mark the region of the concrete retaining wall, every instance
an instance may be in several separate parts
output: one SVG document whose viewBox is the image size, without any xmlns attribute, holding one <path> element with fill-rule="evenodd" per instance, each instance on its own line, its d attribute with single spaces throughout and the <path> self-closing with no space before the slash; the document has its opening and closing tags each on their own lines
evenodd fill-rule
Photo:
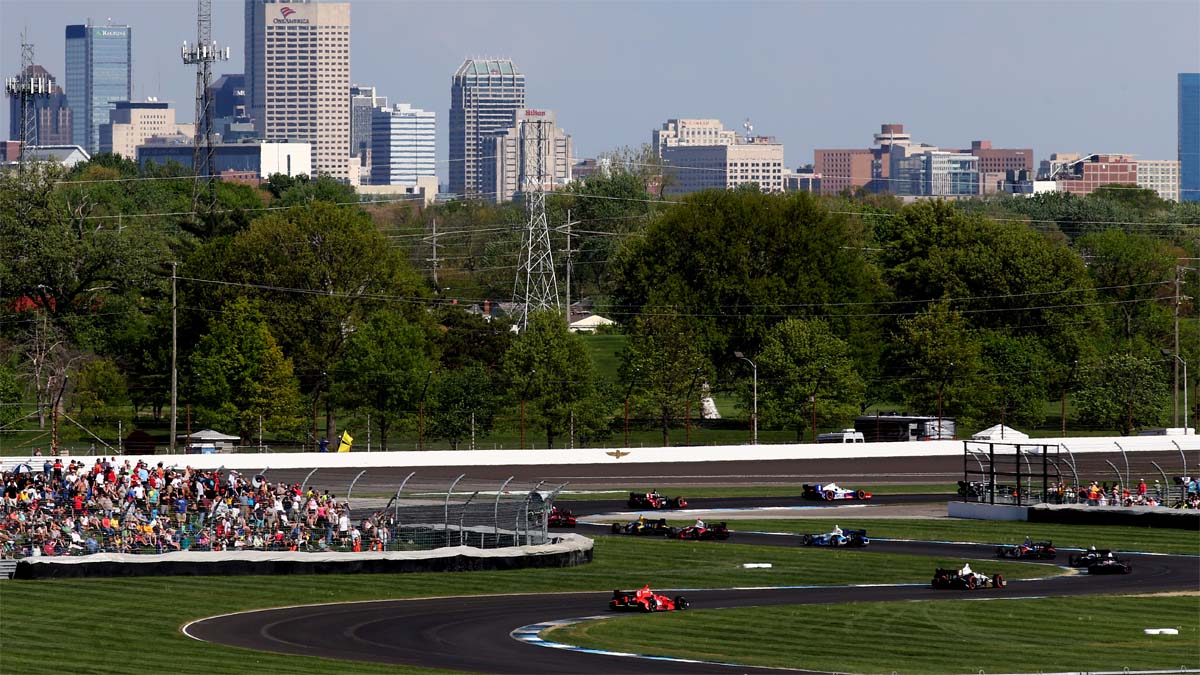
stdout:
<svg viewBox="0 0 1200 675">
<path fill-rule="evenodd" d="M 122 459 L 205 469 L 225 468 L 238 470 L 355 467 L 361 468 L 386 467 L 560 465 L 767 460 L 841 459 L 919 456 L 962 456 L 963 440 L 949 441 L 845 444 L 798 444 L 656 447 L 623 449 L 603 448 L 535 450 L 412 451 L 331 453 L 254 453 L 199 455 L 128 455 Z M 1177 440 L 1185 451 L 1200 452 L 1200 437 L 1101 437 L 1050 439 L 1031 439 L 1028 443 L 1053 443 L 1066 445 L 1074 453 L 1118 452 L 1117 442 L 1128 452 L 1177 452 L 1179 448 L 1170 441 Z M 39 470 L 45 458 L 6 458 L 2 466 L 6 470 L 26 461 Z M 81 457 L 86 462 L 93 461 L 88 457 Z"/>
<path fill-rule="evenodd" d="M 947 504 L 949 517 L 987 520 L 1010 521 L 1024 521 L 1028 519 L 1028 507 L 1011 505 L 993 505 L 981 503 L 952 501 Z"/>
</svg>

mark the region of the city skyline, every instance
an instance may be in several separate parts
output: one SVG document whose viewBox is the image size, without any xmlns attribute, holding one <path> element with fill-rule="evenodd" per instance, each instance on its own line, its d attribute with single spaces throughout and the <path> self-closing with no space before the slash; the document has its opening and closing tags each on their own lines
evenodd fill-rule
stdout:
<svg viewBox="0 0 1200 675">
<path fill-rule="evenodd" d="M 351 82 L 376 86 L 381 95 L 446 115 L 450 107 L 448 80 L 465 57 L 510 57 L 527 77 L 527 105 L 557 110 L 562 124 L 572 130 L 578 157 L 589 157 L 621 146 L 645 144 L 664 118 L 715 117 L 734 130 L 749 116 L 757 131 L 786 144 L 789 168 L 810 162 L 815 147 L 864 147 L 882 122 L 900 122 L 919 141 L 955 148 L 985 137 L 1001 147 L 1032 147 L 1038 159 L 1055 152 L 1121 152 L 1145 159 L 1175 159 L 1177 142 L 1176 73 L 1200 71 L 1194 28 L 1200 24 L 1200 3 L 1166 1 L 1154 3 L 783 3 L 713 4 L 489 3 L 405 4 L 362 0 L 354 2 Z M 0 25 L 6 26 L 0 66 L 7 77 L 20 70 L 19 31 L 26 26 L 37 49 L 36 62 L 54 73 L 64 73 L 62 32 L 65 24 L 111 21 L 133 27 L 133 97 L 173 101 L 183 122 L 191 119 L 194 71 L 177 61 L 178 45 L 196 33 L 193 0 L 161 2 L 0 1 Z M 244 4 L 238 0 L 213 0 L 214 37 L 220 44 L 243 45 Z M 237 49 L 216 74 L 243 72 L 243 56 Z M 438 175 L 447 178 L 447 144 L 438 140 Z"/>
</svg>

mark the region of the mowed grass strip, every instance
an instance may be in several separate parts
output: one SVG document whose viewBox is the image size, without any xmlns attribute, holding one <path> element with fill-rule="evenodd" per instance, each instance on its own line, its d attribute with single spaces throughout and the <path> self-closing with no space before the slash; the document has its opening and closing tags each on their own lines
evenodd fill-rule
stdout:
<svg viewBox="0 0 1200 675">
<path fill-rule="evenodd" d="M 1126 526 L 1098 526 L 1000 521 L 985 521 L 943 518 L 930 519 L 807 518 L 803 519 L 732 519 L 726 521 L 731 530 L 800 533 L 829 532 L 835 524 L 845 529 L 867 529 L 868 537 L 940 541 L 956 541 L 998 544 L 1019 544 L 1028 536 L 1035 540 L 1050 540 L 1058 547 L 1086 548 L 1092 546 L 1116 550 L 1200 555 L 1200 531 Z M 693 522 L 679 520 L 680 525 Z M 710 516 L 709 521 L 721 520 Z"/>
<path fill-rule="evenodd" d="M 894 673 L 1065 672 L 1200 668 L 1200 595 L 1180 597 L 1086 597 L 974 602 L 936 601 L 743 608 L 627 616 L 566 626 L 543 634 L 550 640 L 592 648 L 744 664 L 856 673 Z M 1145 635 L 1146 627 L 1178 628 L 1179 635 Z"/>
<path fill-rule="evenodd" d="M 404 673 L 425 671 L 357 663 L 260 653 L 194 641 L 178 631 L 184 623 L 209 616 L 250 609 L 343 601 L 505 593 L 546 593 L 640 587 L 648 583 L 657 588 L 684 588 L 928 581 L 934 567 L 954 564 L 959 561 L 907 556 L 867 555 L 855 552 L 659 540 L 603 538 L 596 541 L 594 563 L 573 568 L 489 572 L 380 575 L 130 578 L 22 581 L 0 581 L 0 673 L 130 673 L 166 669 L 180 673 L 305 672 Z M 997 562 L 987 569 L 1014 578 L 1054 575 L 1062 571 L 1052 566 Z M 607 598 L 599 597 L 594 605 L 580 606 L 580 615 L 602 611 Z M 743 569 L 745 562 L 771 562 L 772 569 Z"/>
<path fill-rule="evenodd" d="M 681 496 L 686 499 L 732 497 L 777 497 L 781 496 L 800 497 L 803 491 L 801 483 L 788 485 L 736 486 L 714 486 L 710 485 L 688 486 L 678 486 L 646 485 L 630 487 L 622 490 L 617 489 L 576 493 L 568 492 L 558 494 L 556 501 L 611 499 L 625 500 L 630 492 L 647 492 L 655 488 L 668 497 Z M 954 484 L 944 483 L 927 483 L 925 484 L 900 484 L 854 485 L 853 489 L 861 489 L 876 495 L 915 494 L 955 494 L 957 489 Z"/>
</svg>

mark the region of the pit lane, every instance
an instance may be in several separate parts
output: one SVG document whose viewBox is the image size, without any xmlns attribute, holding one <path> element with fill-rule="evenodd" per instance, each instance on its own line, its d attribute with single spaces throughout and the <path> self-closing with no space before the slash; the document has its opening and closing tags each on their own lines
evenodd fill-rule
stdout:
<svg viewBox="0 0 1200 675">
<path fill-rule="evenodd" d="M 290 654 L 493 673 L 694 673 L 773 672 L 764 668 L 637 659 L 606 654 L 551 649 L 513 639 L 512 632 L 532 624 L 590 616 L 602 610 L 611 594 L 607 592 L 453 597 L 318 605 L 257 610 L 203 619 L 184 626 L 184 633 L 195 639 L 244 648 Z M 1105 594 L 1139 594 L 1200 589 L 1200 568 L 1195 557 L 1151 554 L 1129 554 L 1135 570 L 1131 575 L 1096 577 L 1080 574 L 1026 581 L 1012 580 L 1006 588 L 967 592 L 935 591 L 924 584 L 833 587 L 799 587 L 684 590 L 695 608 L 707 609 L 769 605 L 946 599 L 1013 598 Z M 961 543 L 874 540 L 862 553 L 888 553 L 970 559 L 992 559 L 993 546 Z M 734 532 L 729 541 L 748 544 L 794 546 L 798 540 L 792 536 Z M 655 589 L 673 594 L 677 589 Z"/>
</svg>

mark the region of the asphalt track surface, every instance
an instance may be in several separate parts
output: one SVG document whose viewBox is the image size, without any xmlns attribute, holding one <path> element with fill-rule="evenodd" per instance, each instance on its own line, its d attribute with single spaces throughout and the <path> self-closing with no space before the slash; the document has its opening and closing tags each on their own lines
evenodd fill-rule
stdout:
<svg viewBox="0 0 1200 675">
<path fill-rule="evenodd" d="M 610 592 L 589 592 L 396 600 L 269 609 L 209 618 L 188 625 L 184 631 L 193 638 L 243 648 L 289 654 L 491 673 L 717 673 L 768 672 L 772 669 L 649 660 L 547 648 L 521 642 L 510 636 L 514 630 L 531 624 L 603 614 Z M 952 598 L 1006 598 L 1193 591 L 1200 587 L 1200 568 L 1195 557 L 1130 554 L 1134 574 L 1096 577 L 1082 574 L 1028 581 L 1012 580 L 1006 588 L 965 591 L 933 590 L 925 584 L 872 586 L 763 589 L 658 590 L 672 595 L 685 594 L 696 609 L 776 605 L 823 604 L 851 602 L 928 600 Z M 973 560 L 991 558 L 994 547 L 974 544 L 886 541 L 874 540 L 861 554 L 890 553 Z M 763 534 L 733 533 L 730 542 L 795 546 L 798 538 Z M 972 564 L 979 571 L 988 573 L 986 561 Z"/>
<path fill-rule="evenodd" d="M 830 501 L 805 499 L 801 496 L 755 496 L 700 498 L 689 498 L 686 493 L 676 494 L 663 492 L 668 497 L 681 496 L 688 502 L 685 509 L 630 509 L 625 500 L 558 500 L 556 504 L 580 517 L 617 512 L 636 512 L 645 514 L 648 518 L 687 519 L 691 517 L 690 512 L 714 509 L 757 509 L 802 507 L 823 508 L 868 505 L 907 505 L 929 503 L 945 503 L 955 496 L 947 493 L 877 495 L 868 500 L 838 500 Z"/>
</svg>

